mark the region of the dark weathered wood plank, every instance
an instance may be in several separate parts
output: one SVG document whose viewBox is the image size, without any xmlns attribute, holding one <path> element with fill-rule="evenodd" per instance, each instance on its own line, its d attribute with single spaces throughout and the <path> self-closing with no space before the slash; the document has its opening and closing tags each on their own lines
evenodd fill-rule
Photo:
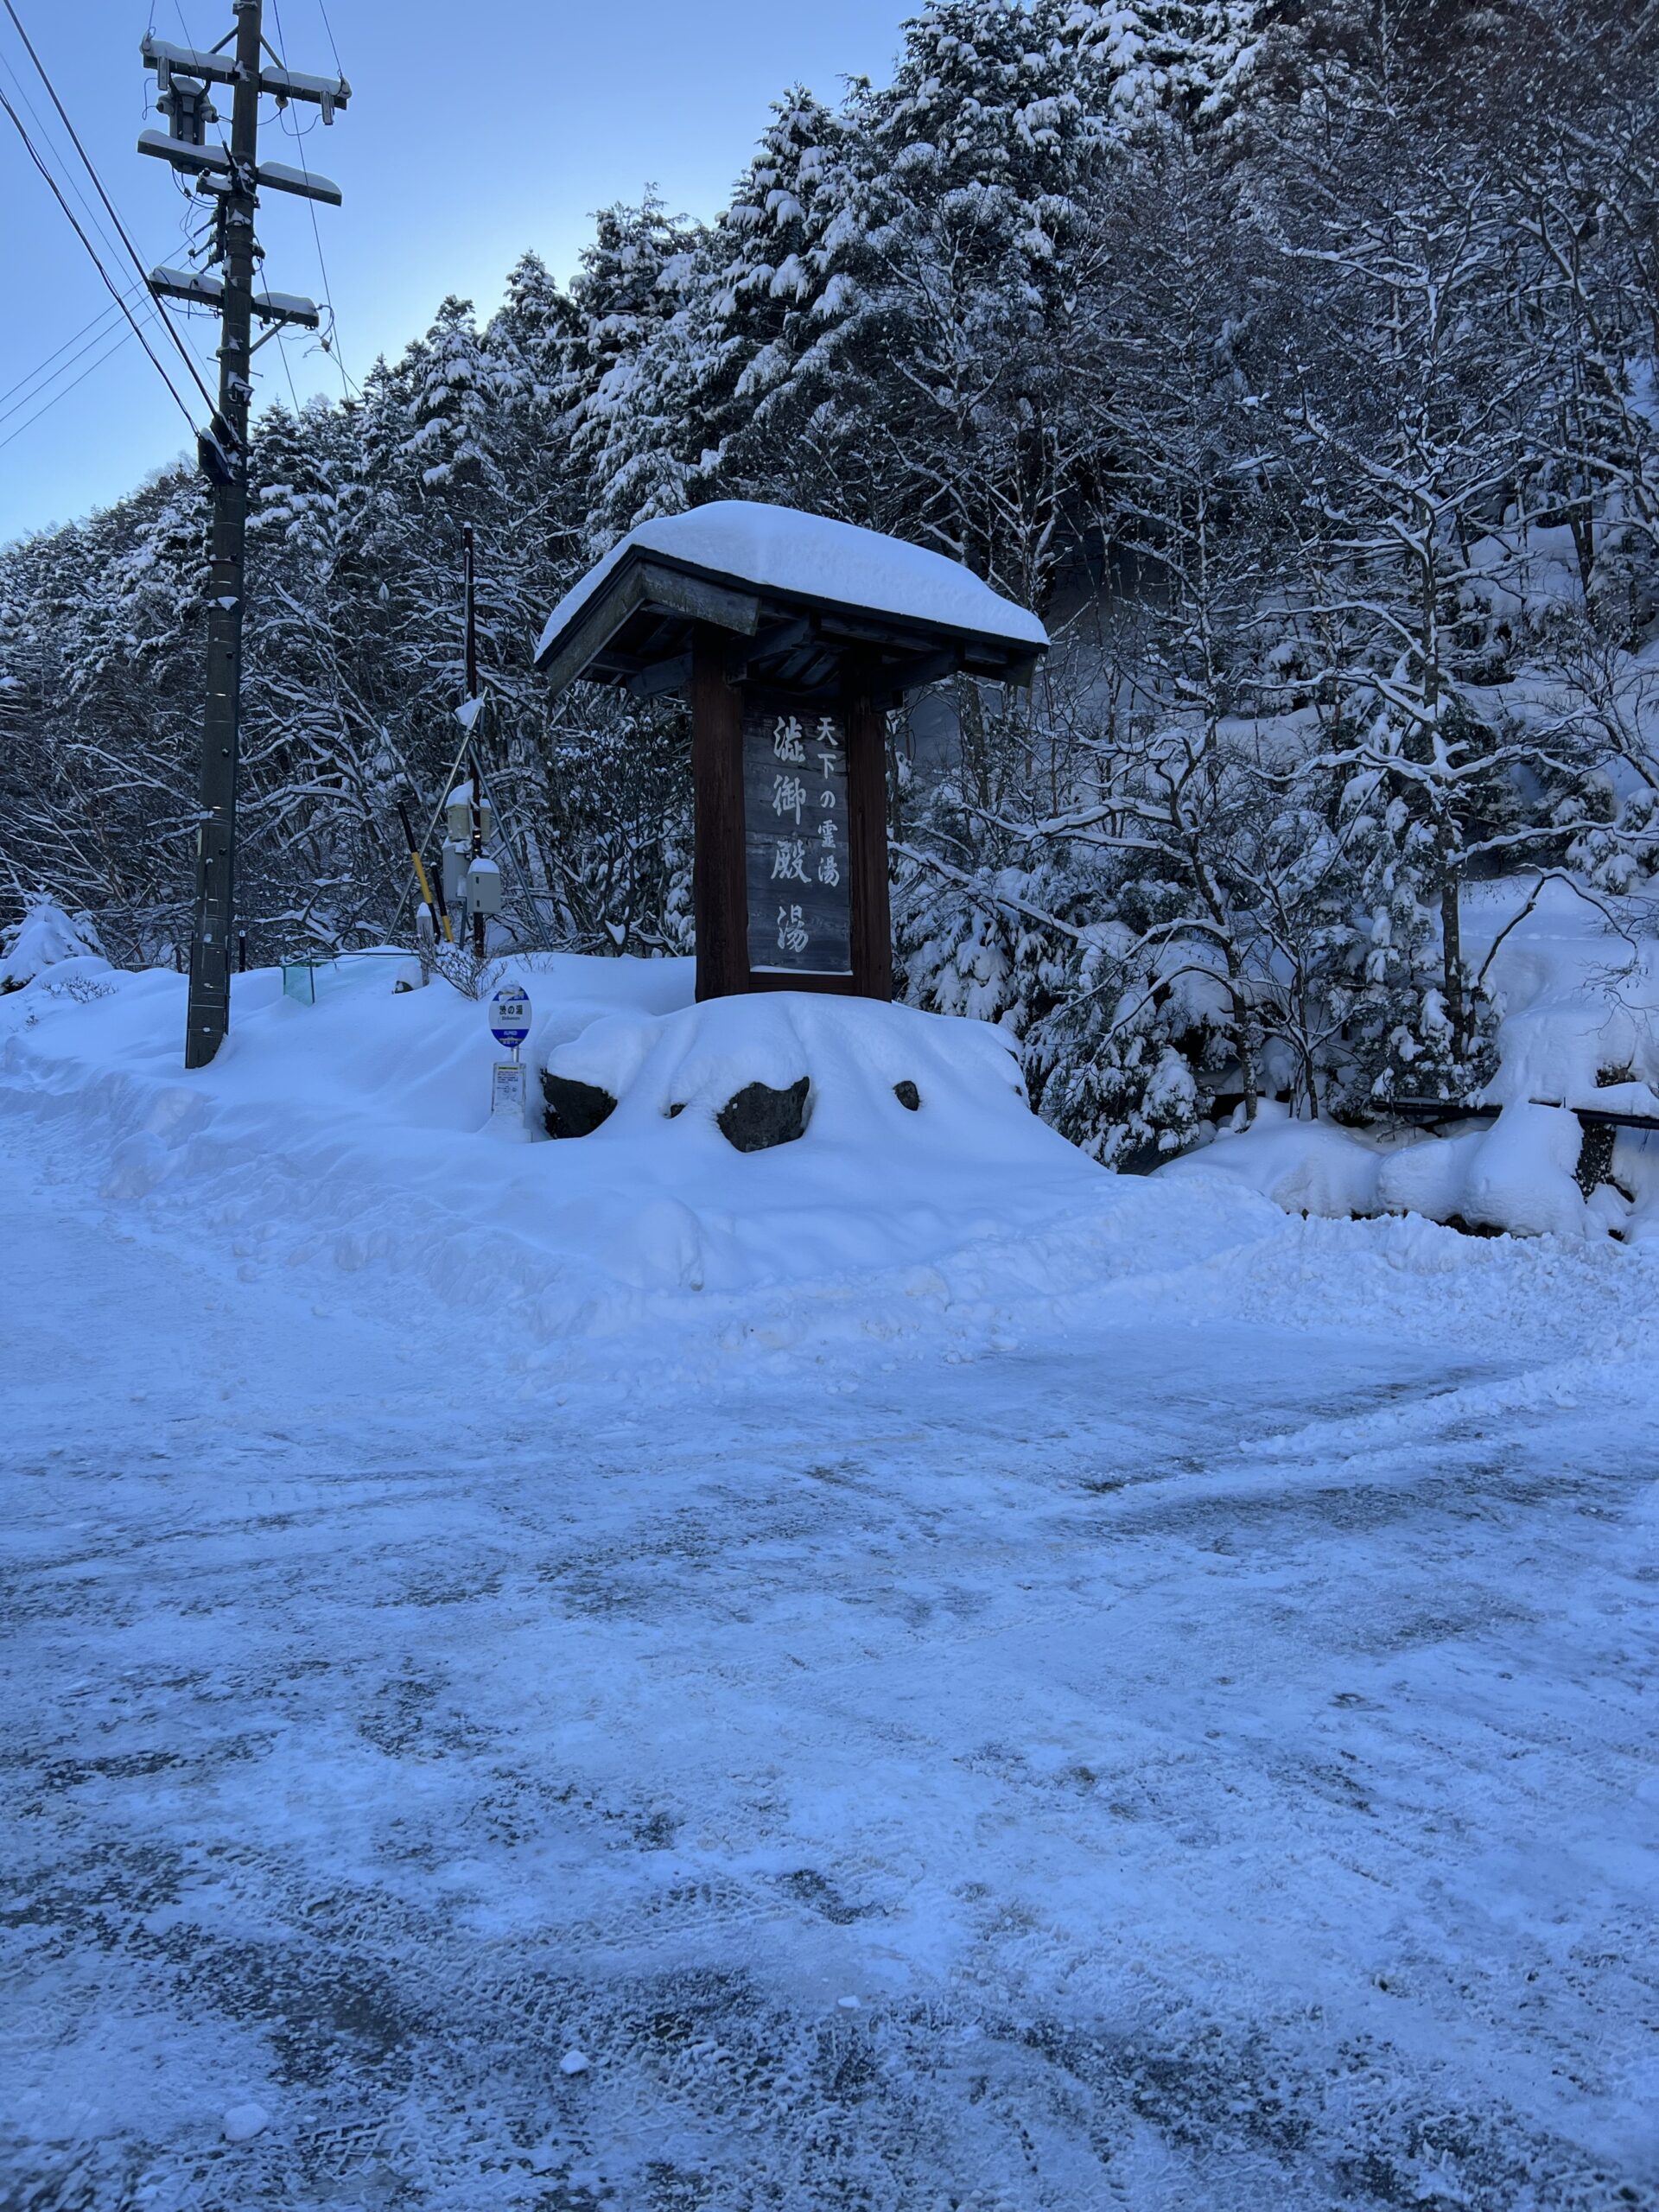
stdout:
<svg viewBox="0 0 1659 2212">
<path fill-rule="evenodd" d="M 651 560 L 639 565 L 645 604 L 716 626 L 724 631 L 753 637 L 760 626 L 760 601 L 753 593 L 734 588 Z"/>
<path fill-rule="evenodd" d="M 806 617 L 793 617 L 763 628 L 751 639 L 740 639 L 728 646 L 728 673 L 734 682 L 753 675 L 761 664 L 791 651 L 810 636 L 810 626 Z"/>
<path fill-rule="evenodd" d="M 644 701 L 676 691 L 683 692 L 689 685 L 691 673 L 691 654 L 687 652 L 644 665 L 626 679 L 626 688 L 633 697 Z"/>
<path fill-rule="evenodd" d="M 636 567 L 626 573 L 614 588 L 603 590 L 592 605 L 583 610 L 562 646 L 550 659 L 538 663 L 546 676 L 550 694 L 554 695 L 578 677 L 646 601 L 643 573 Z"/>
<path fill-rule="evenodd" d="M 792 976 L 784 971 L 751 971 L 747 988 L 752 992 L 782 990 L 842 995 L 862 995 L 854 977 L 844 975 L 808 975 Z"/>
<path fill-rule="evenodd" d="M 743 992 L 748 986 L 744 815 L 741 747 L 742 690 L 728 681 L 724 665 L 728 633 L 708 622 L 698 622 L 692 635 L 691 697 L 695 833 L 693 900 L 696 939 L 696 995 L 698 1001 Z"/>
</svg>

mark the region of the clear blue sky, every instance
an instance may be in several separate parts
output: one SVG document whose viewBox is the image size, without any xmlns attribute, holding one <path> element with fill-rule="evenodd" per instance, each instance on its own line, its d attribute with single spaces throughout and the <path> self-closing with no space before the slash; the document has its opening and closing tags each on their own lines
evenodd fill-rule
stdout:
<svg viewBox="0 0 1659 2212">
<path fill-rule="evenodd" d="M 841 0 L 820 9 L 786 0 L 266 0 L 266 30 L 296 69 L 330 68 L 324 5 L 353 99 L 330 130 L 315 126 L 315 110 L 289 109 L 289 118 L 314 122 L 305 158 L 343 186 L 345 207 L 315 211 L 346 361 L 355 375 L 424 328 L 442 296 L 454 291 L 488 310 L 519 251 L 534 248 L 562 277 L 572 270 L 593 210 L 656 182 L 675 208 L 715 213 L 765 124 L 769 99 L 795 79 L 833 99 L 848 73 L 885 74 L 898 48 L 907 0 Z M 0 116 L 0 540 L 111 501 L 186 448 L 186 424 L 132 338 L 100 359 L 124 323 L 3 113 Z M 169 169 L 133 150 L 155 86 L 139 63 L 138 42 L 152 18 L 159 36 L 212 46 L 232 22 L 225 0 L 12 0 L 146 265 L 177 257 L 180 204 Z M 269 194 L 261 226 L 272 288 L 321 296 L 316 247 L 305 204 Z M 55 173 L 92 194 L 10 22 L 0 10 L 0 86 L 29 124 L 33 106 Z M 337 372 L 299 335 L 286 343 L 297 391 L 340 391 Z M 289 388 L 275 340 L 259 356 L 262 397 Z M 192 317 L 187 332 L 207 365 L 214 326 Z M 64 343 L 56 380 L 23 383 Z M 265 142 L 274 158 L 297 158 L 280 130 Z"/>
</svg>

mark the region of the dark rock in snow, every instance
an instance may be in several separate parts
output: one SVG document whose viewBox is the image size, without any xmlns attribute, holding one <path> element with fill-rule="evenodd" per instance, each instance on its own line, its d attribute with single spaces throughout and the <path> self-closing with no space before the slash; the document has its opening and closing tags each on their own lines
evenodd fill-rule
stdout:
<svg viewBox="0 0 1659 2212">
<path fill-rule="evenodd" d="M 1618 1132 L 1614 1126 L 1592 1124 L 1583 1128 L 1575 1178 L 1582 1195 L 1588 1200 L 1600 1184 L 1613 1181 L 1614 1146 Z"/>
<path fill-rule="evenodd" d="M 554 1138 L 579 1137 L 591 1133 L 607 1119 L 618 1102 L 603 1088 L 559 1076 L 543 1069 L 542 1084 L 546 1108 L 544 1124 L 548 1135 Z"/>
<path fill-rule="evenodd" d="M 919 1092 L 916 1084 L 909 1079 L 903 1079 L 893 1086 L 894 1095 L 902 1106 L 912 1112 L 918 1110 L 921 1101 Z"/>
<path fill-rule="evenodd" d="M 786 1090 L 777 1090 L 756 1082 L 738 1091 L 721 1109 L 717 1118 L 721 1132 L 741 1153 L 757 1152 L 794 1141 L 804 1135 L 807 1122 L 808 1078 L 804 1076 Z"/>
</svg>

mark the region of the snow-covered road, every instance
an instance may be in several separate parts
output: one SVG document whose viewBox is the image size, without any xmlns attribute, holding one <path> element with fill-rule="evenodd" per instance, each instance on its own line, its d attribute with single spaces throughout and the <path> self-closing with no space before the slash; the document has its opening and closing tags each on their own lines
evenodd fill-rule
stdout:
<svg viewBox="0 0 1659 2212">
<path fill-rule="evenodd" d="M 17 1117 L 1 1135 L 6 1579 L 3 2204 L 43 2212 L 270 2207 L 905 2212 L 1368 2207 L 1607 2208 L 1656 2202 L 1652 1531 L 1659 1421 L 1650 1360 L 1548 1339 L 1548 1300 L 1608 1260 L 1446 1241 L 1458 1268 L 1521 1269 L 1539 1326 L 1513 1338 L 1433 1270 L 1393 1285 L 1389 1314 L 1323 1294 L 1318 1267 L 1384 1224 L 1285 1224 L 1307 1294 L 1217 1314 L 1179 1300 L 1075 1308 L 1003 1350 L 738 1351 L 665 1381 L 651 1348 L 514 1358 L 485 1331 L 397 1330 L 367 1278 L 272 1268 L 105 1211 Z M 232 2143 L 223 2116 L 251 2105 L 264 2125 Z"/>
</svg>

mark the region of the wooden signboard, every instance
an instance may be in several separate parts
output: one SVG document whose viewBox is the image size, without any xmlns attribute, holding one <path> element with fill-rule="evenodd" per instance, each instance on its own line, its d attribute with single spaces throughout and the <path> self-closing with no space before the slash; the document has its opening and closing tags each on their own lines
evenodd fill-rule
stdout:
<svg viewBox="0 0 1659 2212">
<path fill-rule="evenodd" d="M 885 714 L 851 659 L 842 695 L 791 696 L 787 689 L 734 680 L 728 669 L 728 641 L 710 625 L 694 631 L 690 681 L 696 834 L 694 864 L 698 999 L 759 989 L 800 989 L 890 998 L 892 964 L 887 886 Z"/>
<path fill-rule="evenodd" d="M 802 709 L 780 697 L 746 699 L 741 722 L 746 860 L 747 957 L 750 973 L 792 979 L 814 976 L 851 977 L 853 969 L 847 764 L 843 716 Z"/>
</svg>

